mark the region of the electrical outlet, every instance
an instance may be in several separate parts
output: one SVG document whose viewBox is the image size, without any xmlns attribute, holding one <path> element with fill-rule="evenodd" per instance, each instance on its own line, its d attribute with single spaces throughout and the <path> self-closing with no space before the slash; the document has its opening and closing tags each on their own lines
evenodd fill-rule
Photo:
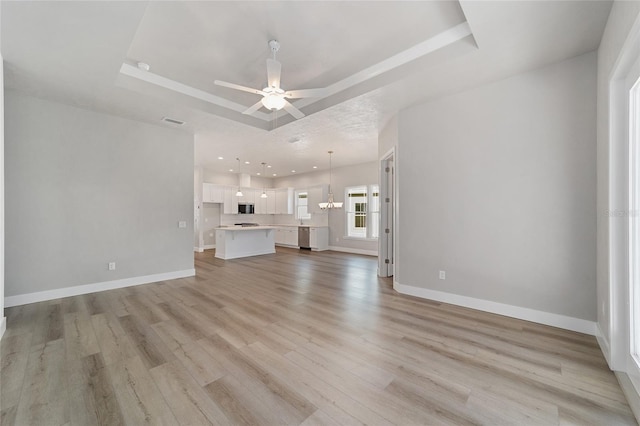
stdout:
<svg viewBox="0 0 640 426">
<path fill-rule="evenodd" d="M 116 269 L 116 264 L 115 262 L 111 262 L 109 263 L 108 264 L 108 270 L 112 271 Z"/>
<path fill-rule="evenodd" d="M 181 228 L 186 228 L 187 226 L 187 222 L 185 221 L 179 221 L 178 223 L 178 227 Z"/>
<path fill-rule="evenodd" d="M 445 280 L 446 278 L 446 272 L 441 270 L 440 272 L 439 270 L 439 279 L 441 280 Z"/>
</svg>

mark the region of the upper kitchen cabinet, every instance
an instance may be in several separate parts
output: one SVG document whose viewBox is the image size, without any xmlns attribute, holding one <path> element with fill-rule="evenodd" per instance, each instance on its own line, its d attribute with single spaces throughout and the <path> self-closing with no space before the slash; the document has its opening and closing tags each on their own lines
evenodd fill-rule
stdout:
<svg viewBox="0 0 640 426">
<path fill-rule="evenodd" d="M 236 195 L 237 187 L 231 187 L 227 186 L 229 187 L 225 187 L 224 194 L 223 214 L 238 214 L 238 198 Z"/>
<path fill-rule="evenodd" d="M 293 214 L 293 188 L 283 188 L 275 190 L 275 214 Z"/>
<path fill-rule="evenodd" d="M 276 191 L 272 189 L 265 189 L 264 192 L 266 194 L 266 198 L 261 197 L 263 190 L 257 190 L 255 193 L 255 214 L 275 214 L 276 208 Z"/>
<path fill-rule="evenodd" d="M 274 189 L 270 189 L 266 190 L 267 197 L 266 202 L 266 213 L 269 214 L 275 214 L 276 212 L 276 190 Z"/>
<path fill-rule="evenodd" d="M 211 203 L 224 203 L 224 198 L 225 186 L 219 185 L 208 183 L 203 183 L 203 189 L 202 202 Z"/>
</svg>

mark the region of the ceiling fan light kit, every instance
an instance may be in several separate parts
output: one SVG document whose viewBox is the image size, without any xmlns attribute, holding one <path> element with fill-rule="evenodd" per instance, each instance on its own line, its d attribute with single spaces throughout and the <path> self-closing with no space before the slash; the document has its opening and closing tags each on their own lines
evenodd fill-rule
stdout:
<svg viewBox="0 0 640 426">
<path fill-rule="evenodd" d="M 280 87 L 281 67 L 281 63 L 276 60 L 276 54 L 280 47 L 280 43 L 276 40 L 271 40 L 267 43 L 273 55 L 273 59 L 269 57 L 266 61 L 268 86 L 261 90 L 222 81 L 216 79 L 213 84 L 233 89 L 261 95 L 262 99 L 252 106 L 242 112 L 242 114 L 251 115 L 263 107 L 271 111 L 278 111 L 283 109 L 296 119 L 300 119 L 306 115 L 287 100 L 287 98 L 291 99 L 302 98 L 317 98 L 326 96 L 326 89 L 309 89 L 286 91 Z"/>
<path fill-rule="evenodd" d="M 262 98 L 261 102 L 264 107 L 272 111 L 277 111 L 282 109 L 287 101 L 278 93 L 269 93 Z"/>
</svg>

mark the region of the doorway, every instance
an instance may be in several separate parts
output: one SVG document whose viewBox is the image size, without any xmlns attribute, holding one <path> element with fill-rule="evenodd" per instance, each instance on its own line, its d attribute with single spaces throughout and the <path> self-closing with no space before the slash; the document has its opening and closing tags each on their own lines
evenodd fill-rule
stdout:
<svg viewBox="0 0 640 426">
<path fill-rule="evenodd" d="M 380 220 L 379 241 L 378 275 L 381 277 L 390 277 L 394 275 L 394 228 L 395 206 L 395 149 L 391 149 L 380 161 Z"/>
</svg>

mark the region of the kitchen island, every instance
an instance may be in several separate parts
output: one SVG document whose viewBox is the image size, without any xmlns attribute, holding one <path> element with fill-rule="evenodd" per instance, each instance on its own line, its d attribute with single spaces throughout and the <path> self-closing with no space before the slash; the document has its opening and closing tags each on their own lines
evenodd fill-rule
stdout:
<svg viewBox="0 0 640 426">
<path fill-rule="evenodd" d="M 270 226 L 230 226 L 226 227 L 222 226 L 215 229 L 216 241 L 216 248 L 215 257 L 223 260 L 275 253 L 274 227 Z"/>
</svg>

